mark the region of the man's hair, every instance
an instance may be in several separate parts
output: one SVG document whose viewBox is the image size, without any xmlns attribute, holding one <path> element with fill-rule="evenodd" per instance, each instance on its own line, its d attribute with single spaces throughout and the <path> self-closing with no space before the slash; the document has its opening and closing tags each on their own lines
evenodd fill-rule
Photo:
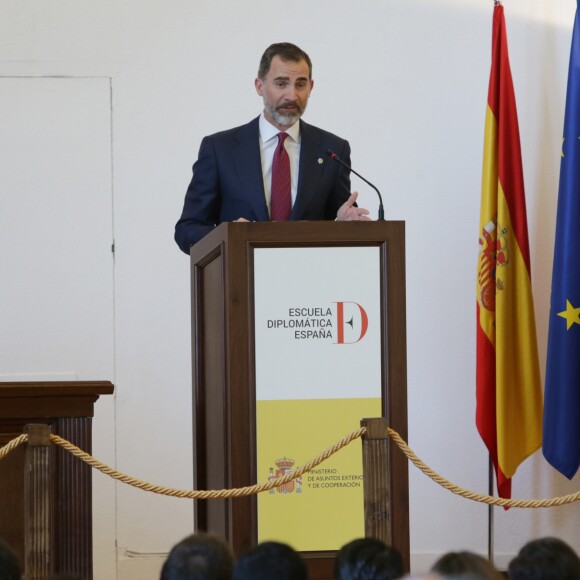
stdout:
<svg viewBox="0 0 580 580">
<path fill-rule="evenodd" d="M 160 580 L 231 580 L 233 557 L 229 547 L 220 539 L 210 534 L 198 533 L 187 537 L 173 547 L 161 570 Z"/>
<path fill-rule="evenodd" d="M 471 580 L 487 580 L 502 579 L 503 577 L 487 559 L 475 553 L 466 551 L 460 552 L 450 552 L 439 558 L 432 568 L 432 571 L 440 574 L 443 578 Z"/>
<path fill-rule="evenodd" d="M 306 565 L 300 554 L 287 544 L 276 542 L 264 542 L 240 556 L 234 565 L 232 580 L 308 580 L 308 573 Z"/>
<path fill-rule="evenodd" d="M 0 538 L 0 580 L 20 580 L 22 572 L 18 558 L 15 553 L 5 541 Z"/>
<path fill-rule="evenodd" d="M 404 575 L 404 567 L 401 554 L 397 550 L 374 538 L 360 538 L 352 541 L 344 545 L 338 553 L 334 565 L 333 573 L 335 580 L 364 580 L 370 578 L 378 580 L 392 580 L 400 578 Z"/>
<path fill-rule="evenodd" d="M 279 56 L 284 61 L 300 62 L 301 60 L 305 60 L 309 68 L 309 78 L 312 78 L 312 63 L 310 58 L 307 53 L 294 44 L 288 43 L 275 43 L 268 47 L 262 56 L 258 71 L 258 78 L 265 79 L 270 69 L 272 60 L 275 56 Z"/>
<path fill-rule="evenodd" d="M 552 537 L 547 537 L 528 542 L 520 551 L 517 557 L 512 560 L 509 565 L 508 578 L 515 580 L 580 580 L 580 559 L 571 547 L 560 539 Z"/>
</svg>

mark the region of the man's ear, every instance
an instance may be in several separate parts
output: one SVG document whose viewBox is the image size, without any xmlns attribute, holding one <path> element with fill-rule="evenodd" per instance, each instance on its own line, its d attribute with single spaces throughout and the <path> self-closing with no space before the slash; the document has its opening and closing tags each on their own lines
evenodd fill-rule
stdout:
<svg viewBox="0 0 580 580">
<path fill-rule="evenodd" d="M 256 78 L 255 81 L 255 85 L 256 91 L 258 95 L 263 96 L 263 90 L 262 92 L 263 83 L 262 79 L 258 78 Z"/>
</svg>

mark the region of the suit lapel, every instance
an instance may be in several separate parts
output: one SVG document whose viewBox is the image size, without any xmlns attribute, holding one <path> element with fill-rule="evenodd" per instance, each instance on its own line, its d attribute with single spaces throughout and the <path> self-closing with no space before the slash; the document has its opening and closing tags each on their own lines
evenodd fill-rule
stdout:
<svg viewBox="0 0 580 580">
<path fill-rule="evenodd" d="M 246 125 L 240 127 L 236 135 L 237 141 L 232 150 L 232 154 L 239 181 L 248 200 L 254 211 L 258 221 L 269 221 L 269 215 L 265 199 L 259 141 L 259 128 L 258 117 Z"/>
<path fill-rule="evenodd" d="M 301 139 L 299 169 L 299 179 L 297 191 L 297 196 L 291 214 L 290 220 L 300 220 L 312 197 L 318 189 L 318 185 L 322 174 L 323 165 L 318 162 L 323 153 L 320 148 L 321 135 L 311 126 L 301 121 Z"/>
</svg>

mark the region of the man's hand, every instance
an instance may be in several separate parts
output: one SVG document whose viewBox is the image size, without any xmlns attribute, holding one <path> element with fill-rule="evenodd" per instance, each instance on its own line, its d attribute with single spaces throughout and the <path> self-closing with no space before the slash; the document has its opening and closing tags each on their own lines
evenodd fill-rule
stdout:
<svg viewBox="0 0 580 580">
<path fill-rule="evenodd" d="M 367 209 L 356 207 L 354 205 L 358 196 L 358 192 L 353 192 L 348 199 L 339 209 L 337 213 L 336 221 L 370 221 L 369 212 Z"/>
<path fill-rule="evenodd" d="M 233 221 L 238 222 L 248 222 L 250 221 L 245 218 L 241 217 L 235 220 Z"/>
</svg>

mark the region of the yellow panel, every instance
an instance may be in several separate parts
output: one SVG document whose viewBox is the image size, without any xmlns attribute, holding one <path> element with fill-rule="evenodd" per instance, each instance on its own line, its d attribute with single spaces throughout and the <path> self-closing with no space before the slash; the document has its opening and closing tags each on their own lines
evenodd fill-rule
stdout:
<svg viewBox="0 0 580 580">
<path fill-rule="evenodd" d="M 364 535 L 362 464 L 362 449 L 360 441 L 354 441 L 314 470 L 281 490 L 266 491 L 258 496 L 258 541 L 274 540 L 285 542 L 302 551 L 335 550 L 350 540 Z M 359 428 L 361 419 L 381 416 L 381 402 L 379 398 L 366 399 L 343 399 L 264 401 L 257 401 L 257 451 L 258 481 L 263 481 L 270 477 L 281 476 L 284 470 L 301 466 L 352 431 Z"/>
</svg>

